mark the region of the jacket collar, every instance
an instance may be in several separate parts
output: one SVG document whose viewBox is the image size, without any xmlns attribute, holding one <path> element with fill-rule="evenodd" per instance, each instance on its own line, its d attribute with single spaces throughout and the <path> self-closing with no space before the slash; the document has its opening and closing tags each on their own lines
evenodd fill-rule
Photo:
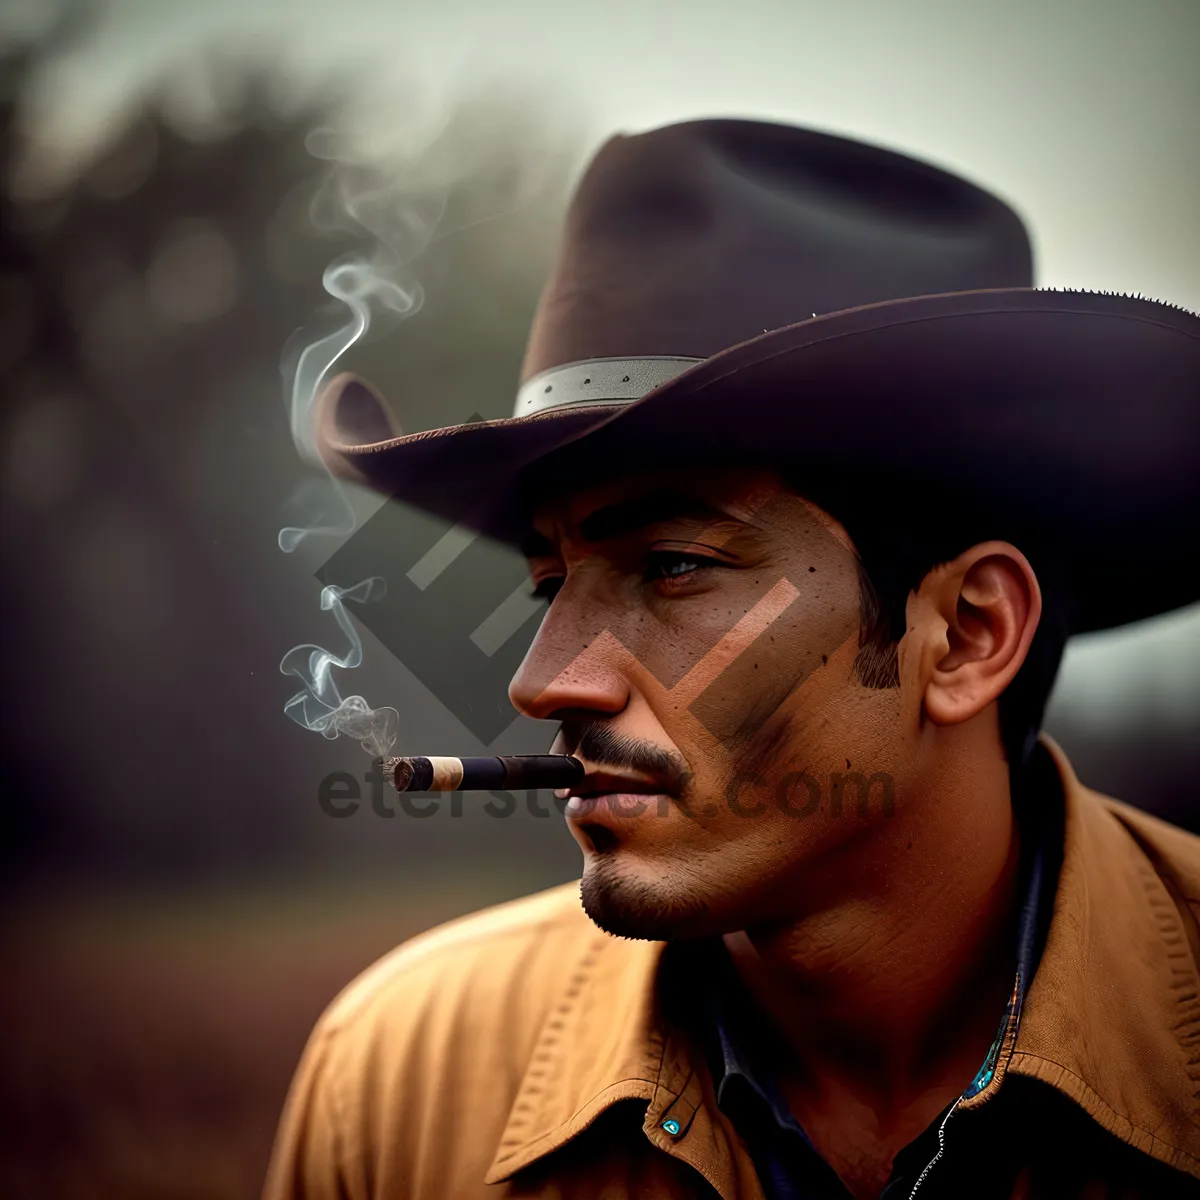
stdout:
<svg viewBox="0 0 1200 1200">
<path fill-rule="evenodd" d="M 1016 1037 L 1005 1048 L 990 1084 L 961 1107 L 984 1104 L 1000 1087 L 1007 1072 L 1035 1078 L 1062 1092 L 1120 1140 L 1200 1179 L 1200 980 L 1176 897 L 1152 863 L 1154 838 L 1170 843 L 1187 835 L 1134 809 L 1082 787 L 1060 747 L 1043 735 L 1061 782 L 1064 799 L 1063 858 L 1043 954 L 1026 996 Z M 616 940 L 597 930 L 562 996 L 544 1023 L 485 1181 L 497 1183 L 571 1140 L 608 1108 L 626 1098 L 648 1101 L 642 1128 L 650 1141 L 679 1154 L 661 1124 L 668 1116 L 686 1130 L 702 1102 L 701 1076 L 683 1033 L 662 1015 L 660 976 L 665 943 Z"/>
<path fill-rule="evenodd" d="M 1177 848 L 1189 856 L 1182 869 L 1194 872 L 1198 858 L 1193 838 L 1150 815 L 1082 787 L 1060 746 L 1042 735 L 1062 780 L 1065 818 L 1063 857 L 1045 949 L 1027 996 L 1014 1047 L 995 1073 L 998 1088 L 1006 1071 L 1038 1079 L 1062 1092 L 1120 1140 L 1200 1179 L 1200 980 L 1185 921 L 1186 903 L 1165 859 Z M 962 1107 L 985 1102 L 984 1094 Z"/>
</svg>

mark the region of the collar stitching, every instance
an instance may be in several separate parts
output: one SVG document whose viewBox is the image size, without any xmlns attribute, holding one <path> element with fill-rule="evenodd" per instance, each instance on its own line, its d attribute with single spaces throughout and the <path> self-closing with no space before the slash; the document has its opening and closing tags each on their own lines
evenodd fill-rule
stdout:
<svg viewBox="0 0 1200 1200">
<path fill-rule="evenodd" d="M 568 1016 L 598 956 L 599 945 L 594 940 L 578 963 L 558 1004 L 552 1009 L 543 1026 L 526 1071 L 516 1095 L 508 1124 L 497 1148 L 523 1143 L 522 1134 L 542 1111 L 547 1096 L 542 1084 L 553 1064 L 561 1057 L 562 1038 Z M 535 1097 L 540 1099 L 536 1104 L 529 1101 Z"/>
<path fill-rule="evenodd" d="M 1200 983 L 1185 931 L 1181 927 L 1182 919 L 1168 892 L 1164 897 L 1165 883 L 1148 859 L 1144 857 L 1138 859 L 1138 868 L 1147 901 L 1157 923 L 1172 974 L 1176 976 L 1169 985 L 1180 1010 L 1180 1019 L 1171 1027 L 1181 1048 L 1187 1056 L 1184 1068 L 1193 1088 L 1193 1098 L 1200 1097 L 1200 1055 L 1196 1054 L 1196 1041 L 1200 1036 Z M 1193 1125 L 1199 1125 L 1193 1112 L 1190 1116 Z"/>
</svg>

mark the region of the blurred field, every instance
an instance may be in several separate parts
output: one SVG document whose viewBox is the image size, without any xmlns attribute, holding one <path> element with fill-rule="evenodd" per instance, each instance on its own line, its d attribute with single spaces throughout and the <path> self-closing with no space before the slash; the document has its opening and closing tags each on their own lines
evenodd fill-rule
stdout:
<svg viewBox="0 0 1200 1200">
<path fill-rule="evenodd" d="M 551 882 L 474 873 L 471 879 L 360 883 L 326 880 L 283 892 L 243 889 L 45 896 L 29 895 L 11 909 L 1 941 L 4 983 L 0 1009 L 7 1037 L 0 1063 L 0 1195 L 6 1200 L 53 1197 L 153 1200 L 243 1200 L 258 1194 L 286 1087 L 314 1020 L 343 984 L 398 941 L 442 920 Z"/>
</svg>

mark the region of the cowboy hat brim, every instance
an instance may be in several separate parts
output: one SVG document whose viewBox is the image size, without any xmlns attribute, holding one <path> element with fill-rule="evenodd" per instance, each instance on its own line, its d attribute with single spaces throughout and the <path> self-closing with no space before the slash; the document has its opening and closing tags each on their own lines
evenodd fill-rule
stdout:
<svg viewBox="0 0 1200 1200">
<path fill-rule="evenodd" d="M 398 436 L 381 399 L 352 377 L 338 377 L 319 398 L 315 434 L 318 451 L 333 473 L 516 546 L 529 526 L 522 481 L 535 466 L 540 480 L 573 479 L 587 466 L 612 473 L 696 460 L 783 462 L 846 471 L 847 486 L 868 486 L 873 473 L 904 473 L 1011 510 L 1061 548 L 1077 594 L 1076 631 L 1104 628 L 1155 615 L 1197 599 L 1200 534 L 1200 316 L 1137 296 L 1020 288 L 970 291 L 885 302 L 827 314 L 763 334 L 706 359 L 637 401 L 566 406 L 528 415 Z"/>
</svg>

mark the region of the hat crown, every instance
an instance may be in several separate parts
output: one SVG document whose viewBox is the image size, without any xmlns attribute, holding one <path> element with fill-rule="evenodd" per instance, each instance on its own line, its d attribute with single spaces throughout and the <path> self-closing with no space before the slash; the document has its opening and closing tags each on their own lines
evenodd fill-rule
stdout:
<svg viewBox="0 0 1200 1200">
<path fill-rule="evenodd" d="M 1019 216 L 998 197 L 949 172 L 889 150 L 808 129 L 760 121 L 713 119 L 677 124 L 635 135 L 618 135 L 603 145 L 582 177 L 570 204 L 557 260 L 535 315 L 521 374 L 523 383 L 553 368 L 592 359 L 705 358 L 753 337 L 822 314 L 911 296 L 1033 284 L 1031 241 Z"/>
<path fill-rule="evenodd" d="M 1038 529 L 1038 541 L 1056 547 L 1078 602 L 1075 629 L 1100 629 L 1153 615 L 1196 599 L 1195 549 L 1200 536 L 1200 316 L 1144 298 L 1032 287 L 1030 242 L 1018 215 L 997 197 L 951 174 L 885 150 L 801 129 L 751 121 L 702 121 L 608 141 L 585 173 L 570 206 L 561 252 L 537 311 L 515 417 L 400 435 L 343 376 L 322 396 L 315 445 L 336 473 L 516 547 L 528 533 L 530 505 L 542 491 L 681 462 L 762 462 L 839 476 L 856 496 L 884 508 L 894 502 L 897 473 L 997 515 L 1003 529 Z"/>
</svg>

